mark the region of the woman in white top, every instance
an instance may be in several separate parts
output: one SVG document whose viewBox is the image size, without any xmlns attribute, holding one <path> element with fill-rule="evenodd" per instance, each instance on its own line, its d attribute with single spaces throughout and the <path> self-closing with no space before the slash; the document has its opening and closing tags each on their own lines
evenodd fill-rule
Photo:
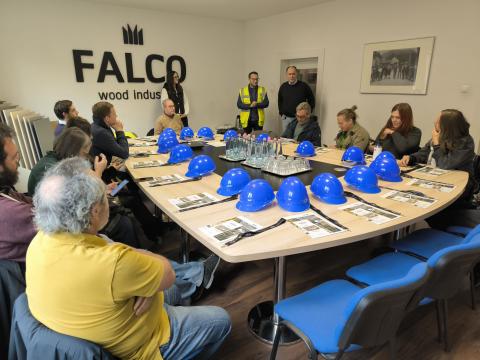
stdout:
<svg viewBox="0 0 480 360">
<path fill-rule="evenodd" d="M 188 98 L 185 92 L 179 82 L 179 76 L 177 72 L 174 71 L 167 74 L 167 80 L 161 92 L 161 102 L 163 105 L 163 101 L 167 99 L 171 99 L 175 105 L 175 113 L 180 115 L 184 127 L 188 126 L 188 122 L 189 104 Z"/>
</svg>

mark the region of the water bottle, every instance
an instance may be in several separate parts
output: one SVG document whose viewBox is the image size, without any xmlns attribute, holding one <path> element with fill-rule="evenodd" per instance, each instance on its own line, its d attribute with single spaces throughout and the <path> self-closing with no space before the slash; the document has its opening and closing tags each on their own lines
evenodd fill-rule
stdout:
<svg viewBox="0 0 480 360">
<path fill-rule="evenodd" d="M 382 147 L 380 143 L 380 142 L 377 141 L 375 144 L 373 152 L 373 156 L 372 157 L 374 161 L 375 159 L 382 151 Z"/>
<path fill-rule="evenodd" d="M 432 166 L 430 167 L 435 168 L 436 166 L 436 162 L 434 158 L 433 157 L 434 149 L 432 145 L 430 145 L 430 152 L 428 156 L 427 162 L 427 166 Z"/>
</svg>

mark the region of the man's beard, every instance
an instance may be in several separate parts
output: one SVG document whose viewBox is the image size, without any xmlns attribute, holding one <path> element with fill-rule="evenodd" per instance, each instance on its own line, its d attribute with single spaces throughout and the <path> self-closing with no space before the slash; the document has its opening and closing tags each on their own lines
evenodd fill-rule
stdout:
<svg viewBox="0 0 480 360">
<path fill-rule="evenodd" d="M 4 165 L 4 170 L 0 175 L 0 186 L 3 187 L 14 187 L 18 180 L 19 175 L 18 171 L 12 171 L 6 167 Z"/>
</svg>

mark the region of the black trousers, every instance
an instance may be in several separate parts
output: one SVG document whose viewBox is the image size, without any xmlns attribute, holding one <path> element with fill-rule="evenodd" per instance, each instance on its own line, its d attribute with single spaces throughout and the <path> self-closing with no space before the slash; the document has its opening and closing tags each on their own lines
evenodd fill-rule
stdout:
<svg viewBox="0 0 480 360">
<path fill-rule="evenodd" d="M 251 122 L 249 121 L 247 125 L 247 127 L 243 128 L 245 133 L 248 134 L 250 134 L 252 131 L 263 130 L 263 126 L 259 126 L 258 123 L 259 122 Z"/>
<path fill-rule="evenodd" d="M 156 244 L 148 238 L 143 230 L 142 226 L 130 210 L 118 205 L 114 205 L 109 208 L 111 209 L 110 214 L 109 221 L 105 227 L 101 232 L 114 241 L 123 243 L 132 247 L 149 250 L 156 250 Z"/>
</svg>

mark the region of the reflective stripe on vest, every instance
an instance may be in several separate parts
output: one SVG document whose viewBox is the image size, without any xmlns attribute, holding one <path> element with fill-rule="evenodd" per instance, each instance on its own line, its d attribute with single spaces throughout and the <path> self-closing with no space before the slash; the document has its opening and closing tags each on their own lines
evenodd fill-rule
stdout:
<svg viewBox="0 0 480 360">
<path fill-rule="evenodd" d="M 249 90 L 248 86 L 240 89 L 239 94 L 241 99 L 243 103 L 247 105 L 251 104 Z M 240 122 L 242 127 L 244 128 L 248 126 L 248 121 L 250 110 L 240 110 Z M 258 104 L 264 100 L 265 88 L 258 85 L 257 102 Z M 259 126 L 263 126 L 265 117 L 264 109 L 258 109 L 259 121 L 258 119 Z"/>
</svg>

